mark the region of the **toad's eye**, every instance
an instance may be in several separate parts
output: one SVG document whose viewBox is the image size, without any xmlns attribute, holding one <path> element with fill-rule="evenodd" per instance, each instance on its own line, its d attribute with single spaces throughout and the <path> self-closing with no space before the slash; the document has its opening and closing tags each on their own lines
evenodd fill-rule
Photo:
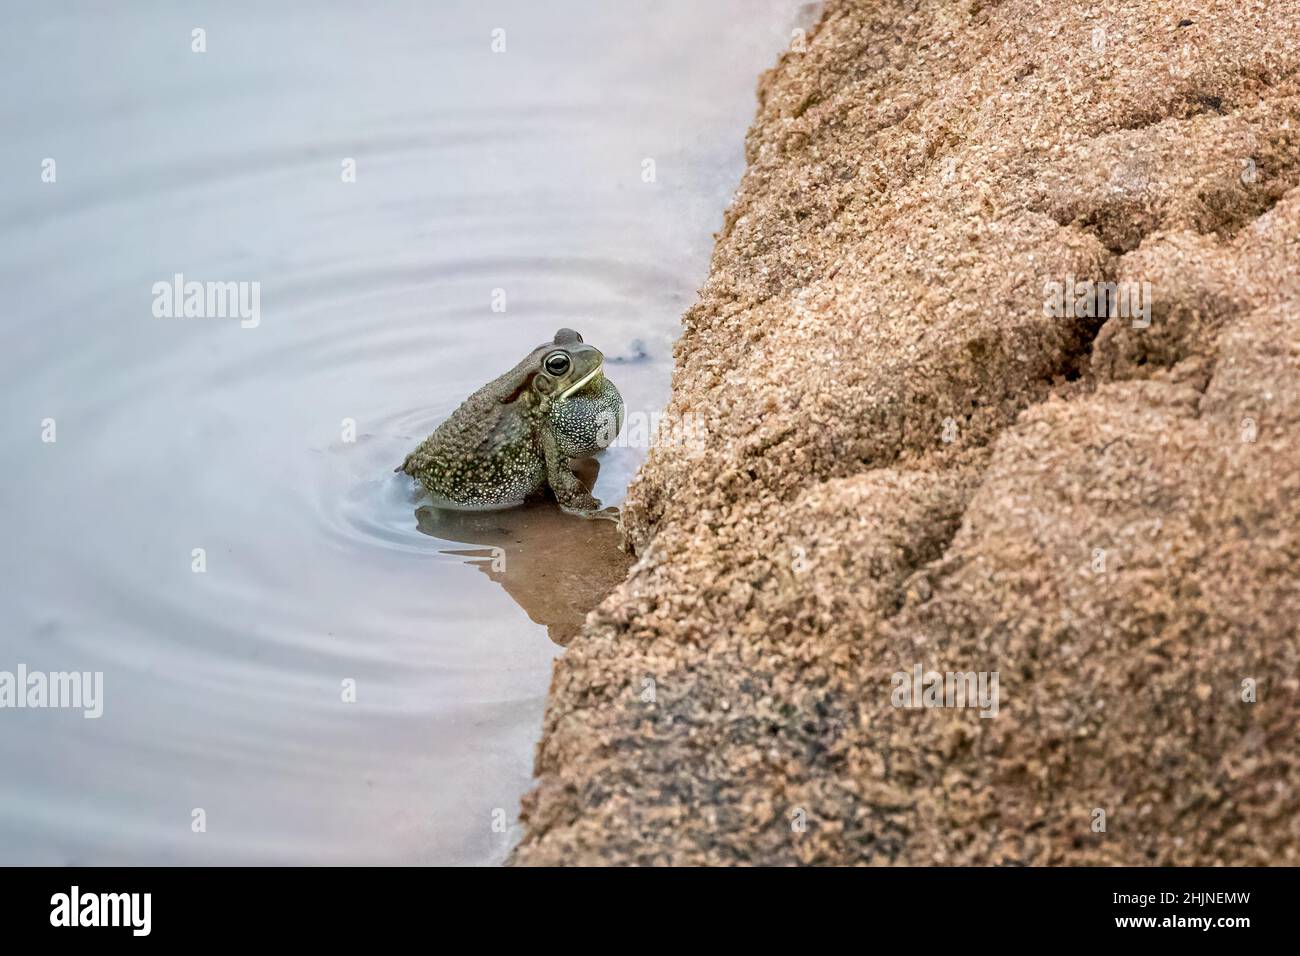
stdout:
<svg viewBox="0 0 1300 956">
<path fill-rule="evenodd" d="M 554 376 L 561 376 L 569 371 L 571 363 L 569 356 L 563 352 L 554 352 L 547 356 L 544 361 L 544 366 L 547 372 Z"/>
</svg>

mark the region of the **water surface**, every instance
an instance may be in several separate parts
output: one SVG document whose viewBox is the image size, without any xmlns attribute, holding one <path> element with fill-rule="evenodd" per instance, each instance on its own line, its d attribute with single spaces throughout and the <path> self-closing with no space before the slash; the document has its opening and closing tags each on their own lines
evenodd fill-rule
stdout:
<svg viewBox="0 0 1300 956">
<path fill-rule="evenodd" d="M 5 294 L 4 381 L 0 669 L 103 671 L 104 715 L 95 721 L 68 710 L 0 710 L 0 863 L 494 863 L 509 851 L 554 659 L 575 612 L 555 595 L 597 578 L 562 559 L 609 543 L 552 515 L 453 522 L 425 512 L 411 482 L 391 470 L 460 400 L 566 325 L 606 352 L 631 414 L 648 414 L 665 404 L 677 321 L 705 274 L 713 232 L 738 178 L 756 76 L 789 40 L 798 4 L 751 1 L 592 3 L 214 4 L 36 4 L 9 9 L 0 39 L 0 278 Z M 154 284 L 185 279 L 260 283 L 260 320 L 155 317 Z M 617 504 L 644 451 L 617 447 L 604 454 L 595 494 Z M 496 546 L 520 569 L 512 585 L 490 566 Z M 206 53 L 192 51 L 194 28 L 206 30 Z M 54 182 L 41 181 L 44 159 L 54 159 Z M 504 29 L 505 52 L 493 52 L 493 30 Z"/>
</svg>

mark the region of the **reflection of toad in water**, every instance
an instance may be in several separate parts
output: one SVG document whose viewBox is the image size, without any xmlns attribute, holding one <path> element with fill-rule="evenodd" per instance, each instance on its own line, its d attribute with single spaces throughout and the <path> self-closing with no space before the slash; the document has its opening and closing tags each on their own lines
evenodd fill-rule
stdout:
<svg viewBox="0 0 1300 956">
<path fill-rule="evenodd" d="M 613 521 L 585 519 L 564 513 L 551 501 L 507 510 L 485 512 L 455 511 L 424 505 L 415 510 L 419 530 L 434 537 L 475 546 L 469 549 L 448 549 L 442 553 L 463 556 L 504 588 L 534 622 L 545 625 L 552 640 L 563 646 L 580 630 L 588 612 L 596 606 L 625 578 L 633 558 L 622 550 L 619 528 Z M 598 467 L 594 460 L 586 460 L 581 471 Z M 594 475 L 586 482 L 589 488 L 594 482 Z"/>
</svg>

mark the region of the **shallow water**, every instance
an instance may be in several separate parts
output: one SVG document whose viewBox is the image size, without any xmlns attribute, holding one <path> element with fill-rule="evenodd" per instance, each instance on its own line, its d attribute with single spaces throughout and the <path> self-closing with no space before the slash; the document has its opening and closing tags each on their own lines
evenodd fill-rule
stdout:
<svg viewBox="0 0 1300 956">
<path fill-rule="evenodd" d="M 753 84 L 801 23 L 796 2 L 592 3 L 435 3 L 393 5 L 219 4 L 197 13 L 169 4 L 37 5 L 9 11 L 0 41 L 0 251 L 8 334 L 0 358 L 5 401 L 0 671 L 103 671 L 103 717 L 85 720 L 79 710 L 0 708 L 0 863 L 500 862 L 514 839 L 519 796 L 527 789 L 552 661 L 587 603 L 613 582 L 600 555 L 614 526 L 537 512 L 454 520 L 425 510 L 410 481 L 391 470 L 460 400 L 566 325 L 606 352 L 631 416 L 663 407 L 678 320 L 705 274 L 713 232 L 743 167 L 743 132 L 754 111 Z M 154 285 L 181 273 L 186 280 L 261 283 L 258 319 L 156 317 Z M 645 451 L 619 446 L 604 453 L 595 493 L 616 504 Z M 206 29 L 206 53 L 191 52 L 193 27 Z M 496 27 L 505 28 L 505 53 L 491 51 Z M 53 158 L 55 181 L 42 183 L 43 159 Z"/>
</svg>

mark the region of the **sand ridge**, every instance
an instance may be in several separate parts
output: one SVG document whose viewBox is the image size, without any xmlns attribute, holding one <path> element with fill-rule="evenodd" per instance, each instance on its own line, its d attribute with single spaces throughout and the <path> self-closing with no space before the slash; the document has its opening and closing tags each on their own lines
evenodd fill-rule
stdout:
<svg viewBox="0 0 1300 956">
<path fill-rule="evenodd" d="M 814 32 L 761 79 L 745 176 L 718 236 L 710 276 L 683 322 L 669 413 L 706 422 L 703 446 L 654 449 L 630 492 L 624 522 L 638 562 L 557 663 L 516 863 L 1293 864 L 1300 862 L 1300 451 L 1300 2 L 1062 3 L 1050 0 L 830 2 Z M 1001 707 L 991 719 L 970 708 L 899 708 L 890 679 L 917 666 L 938 672 L 998 672 Z M 1147 314 L 1051 314 L 1046 291 L 1069 280 L 1149 289 Z"/>
</svg>

